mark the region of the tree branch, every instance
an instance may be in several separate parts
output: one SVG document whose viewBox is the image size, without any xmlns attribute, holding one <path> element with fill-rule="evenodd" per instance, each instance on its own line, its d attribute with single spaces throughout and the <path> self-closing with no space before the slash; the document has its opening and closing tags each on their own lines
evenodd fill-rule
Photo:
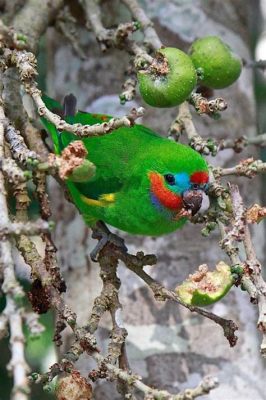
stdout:
<svg viewBox="0 0 266 400">
<path fill-rule="evenodd" d="M 189 104 L 186 101 L 179 106 L 178 115 L 172 124 L 170 128 L 169 134 L 174 136 L 178 140 L 183 131 L 185 131 L 189 140 L 191 147 L 200 153 L 206 155 L 210 154 L 214 155 L 218 152 L 218 147 L 214 140 L 208 139 L 206 140 L 201 137 L 196 130 L 192 118 L 189 108 Z"/>
<path fill-rule="evenodd" d="M 21 310 L 17 303 L 19 298 L 23 297 L 24 293 L 15 276 L 13 259 L 12 254 L 12 245 L 8 238 L 2 238 L 0 245 L 0 268 L 3 272 L 4 281 L 2 287 L 2 289 L 6 295 L 7 303 L 4 314 L 8 320 L 10 330 L 11 358 L 8 368 L 12 372 L 14 385 L 13 390 L 13 400 L 27 400 L 28 398 L 29 390 L 27 376 L 29 368 L 25 360 L 24 353 L 24 335 L 22 329 L 22 323 Z M 4 183 L 4 177 L 0 169 L 0 225 L 8 225 L 9 223 L 8 209 L 5 196 L 6 194 Z M 3 107 L 0 105 L 0 160 L 3 160 L 4 156 L 4 125 L 5 117 Z M 0 102 L 2 105 L 2 99 L 1 97 Z"/>
<path fill-rule="evenodd" d="M 144 42 L 147 46 L 152 48 L 153 50 L 157 50 L 162 47 L 162 43 L 156 31 L 154 30 L 152 21 L 150 20 L 144 11 L 143 8 L 141 8 L 136 0 L 122 0 L 122 1 L 128 8 L 131 12 L 134 19 L 139 22 L 144 33 Z"/>
<path fill-rule="evenodd" d="M 244 176 L 249 178 L 253 178 L 255 176 L 259 173 L 265 173 L 266 171 L 266 163 L 261 160 L 254 160 L 253 158 L 249 158 L 242 161 L 237 165 L 233 167 L 227 168 L 225 168 L 217 167 L 213 169 L 213 173 L 216 178 L 231 175 Z"/>
<path fill-rule="evenodd" d="M 205 377 L 199 385 L 194 389 L 187 389 L 182 393 L 174 395 L 164 390 L 160 390 L 152 388 L 143 383 L 140 376 L 134 375 L 122 370 L 111 364 L 107 363 L 105 359 L 99 353 L 95 353 L 91 356 L 96 359 L 102 369 L 105 368 L 110 372 L 120 379 L 128 383 L 128 385 L 134 387 L 140 391 L 145 395 L 145 399 L 153 400 L 192 400 L 202 395 L 207 394 L 218 386 L 218 382 L 216 378 Z"/>
<path fill-rule="evenodd" d="M 55 19 L 57 14 L 64 5 L 64 0 L 53 0 L 52 2 L 49 0 L 28 0 L 25 4 L 23 8 L 15 15 L 11 25 L 12 25 L 17 35 L 25 44 L 25 48 L 35 52 L 39 43 L 39 39 L 46 30 L 47 26 L 49 26 Z"/>
</svg>

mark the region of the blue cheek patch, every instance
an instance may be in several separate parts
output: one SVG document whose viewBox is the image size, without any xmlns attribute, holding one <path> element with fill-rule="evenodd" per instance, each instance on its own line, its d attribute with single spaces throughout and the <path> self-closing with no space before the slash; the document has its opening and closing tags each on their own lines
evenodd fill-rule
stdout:
<svg viewBox="0 0 266 400">
<path fill-rule="evenodd" d="M 174 188 L 177 188 L 178 193 L 182 193 L 187 190 L 190 189 L 191 186 L 190 179 L 189 175 L 186 173 L 179 173 L 175 175 L 175 183 L 176 181 Z"/>
<path fill-rule="evenodd" d="M 166 219 L 172 220 L 173 218 L 173 213 L 169 210 L 168 210 L 164 207 L 163 206 L 157 198 L 152 192 L 150 195 L 151 201 L 153 205 L 157 210 L 163 214 Z"/>
</svg>

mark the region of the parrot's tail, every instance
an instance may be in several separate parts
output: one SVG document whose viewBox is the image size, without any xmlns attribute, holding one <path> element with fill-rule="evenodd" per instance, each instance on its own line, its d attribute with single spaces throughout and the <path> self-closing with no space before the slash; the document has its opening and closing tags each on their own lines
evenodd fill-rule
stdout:
<svg viewBox="0 0 266 400">
<path fill-rule="evenodd" d="M 64 104 L 63 106 L 58 102 L 51 98 L 45 95 L 41 96 L 44 102 L 46 107 L 52 112 L 58 115 L 62 118 L 68 117 L 68 122 L 71 123 L 71 120 L 75 114 L 76 100 L 75 96 L 71 95 L 66 96 L 64 100 Z M 65 146 L 63 146 L 61 138 L 61 134 L 51 122 L 46 119 L 42 117 L 41 120 L 46 129 L 50 133 L 54 146 L 54 150 L 56 154 L 60 154 L 62 150 Z"/>
</svg>

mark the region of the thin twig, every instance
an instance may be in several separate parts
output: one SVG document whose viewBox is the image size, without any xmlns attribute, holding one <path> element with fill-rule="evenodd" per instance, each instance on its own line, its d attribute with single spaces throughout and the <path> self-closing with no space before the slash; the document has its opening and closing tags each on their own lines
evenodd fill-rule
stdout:
<svg viewBox="0 0 266 400">
<path fill-rule="evenodd" d="M 213 154 L 213 156 L 218 152 L 218 147 L 216 143 L 211 139 L 204 140 L 198 133 L 194 125 L 190 111 L 188 102 L 183 102 L 179 107 L 178 115 L 172 124 L 170 130 L 168 134 L 174 136 L 178 140 L 183 131 L 185 131 L 189 140 L 191 147 L 197 151 L 205 155 Z"/>
<path fill-rule="evenodd" d="M 247 68 L 255 68 L 260 69 L 264 71 L 266 67 L 266 60 L 260 59 L 262 60 L 251 60 L 249 61 L 243 60 L 244 66 Z"/>
<path fill-rule="evenodd" d="M 183 392 L 175 395 L 168 392 L 169 391 L 155 389 L 148 386 L 142 382 L 140 376 L 131 374 L 111 364 L 107 363 L 103 356 L 97 353 L 93 353 L 92 355 L 97 361 L 100 364 L 101 368 L 105 368 L 114 375 L 118 378 L 128 383 L 128 385 L 131 385 L 140 391 L 144 394 L 146 399 L 163 400 L 192 400 L 198 397 L 208 393 L 214 389 L 218 386 L 218 382 L 216 378 L 205 377 L 199 385 L 194 389 L 187 389 Z"/>
<path fill-rule="evenodd" d="M 102 51 L 104 51 L 108 48 L 113 47 L 120 49 L 124 49 L 126 51 L 130 54 L 135 56 L 135 65 L 137 66 L 143 62 L 150 64 L 152 63 L 153 59 L 146 51 L 146 50 L 139 45 L 134 41 L 129 39 L 130 35 L 139 28 L 139 24 L 135 22 L 123 23 L 119 24 L 116 29 L 107 29 L 103 26 L 101 16 L 101 11 L 98 0 L 80 0 L 85 10 L 87 19 L 89 23 L 89 27 L 91 27 L 94 32 L 97 39 L 100 44 Z"/>
<path fill-rule="evenodd" d="M 73 49 L 77 56 L 82 60 L 86 60 L 87 57 L 84 51 L 81 46 L 79 39 L 79 33 L 77 30 L 77 22 L 76 20 L 70 12 L 69 8 L 70 7 L 66 6 L 59 12 L 57 19 L 56 20 L 56 27 L 65 37 L 72 46 Z"/>
<path fill-rule="evenodd" d="M 235 166 L 227 168 L 217 167 L 213 169 L 213 172 L 216 178 L 231 175 L 244 176 L 249 178 L 253 178 L 255 176 L 259 173 L 265 173 L 266 171 L 266 163 L 261 160 L 254 160 L 253 158 L 249 158 L 242 161 L 238 164 Z"/>
<path fill-rule="evenodd" d="M 28 378 L 28 373 L 31 371 L 25 359 L 24 352 L 25 339 L 22 327 L 22 320 L 21 311 L 18 307 L 13 297 L 7 294 L 7 308 L 9 317 L 10 335 L 11 355 L 11 359 L 6 368 L 13 373 L 14 383 L 12 391 L 12 400 L 27 400 L 30 393 Z"/>
<path fill-rule="evenodd" d="M 40 220 L 38 220 L 34 222 L 12 222 L 5 226 L 0 225 L 0 240 L 7 236 L 8 235 L 29 235 L 31 236 L 50 231 L 53 224 L 46 221 Z"/>
<path fill-rule="evenodd" d="M 144 33 L 144 43 L 150 47 L 154 50 L 161 48 L 162 44 L 162 43 L 157 33 L 153 27 L 153 24 L 144 11 L 140 6 L 136 0 L 122 0 L 123 3 L 128 7 L 132 14 L 133 18 L 141 24 L 141 27 Z"/>
<path fill-rule="evenodd" d="M 5 137 L 10 146 L 11 154 L 12 152 L 13 157 L 21 163 L 26 164 L 28 160 L 32 159 L 33 160 L 38 160 L 39 158 L 37 154 L 33 151 L 29 150 L 25 143 L 25 142 L 19 131 L 14 128 L 10 122 L 6 119 L 5 118 L 6 123 L 4 124 L 6 125 L 5 132 Z"/>
<path fill-rule="evenodd" d="M 205 114 L 210 116 L 211 117 L 216 118 L 218 117 L 220 112 L 224 111 L 227 109 L 227 105 L 226 101 L 222 98 L 218 98 L 209 100 L 198 93 L 192 93 L 188 99 L 189 103 L 193 105 L 196 111 L 199 115 L 201 115 Z"/>
</svg>

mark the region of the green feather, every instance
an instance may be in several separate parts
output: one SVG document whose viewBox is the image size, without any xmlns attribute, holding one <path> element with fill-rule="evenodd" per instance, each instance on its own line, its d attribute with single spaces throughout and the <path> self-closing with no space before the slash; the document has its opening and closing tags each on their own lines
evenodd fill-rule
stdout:
<svg viewBox="0 0 266 400">
<path fill-rule="evenodd" d="M 87 182 L 77 183 L 67 180 L 66 183 L 71 194 L 73 200 L 88 224 L 93 224 L 98 220 L 102 220 L 109 224 L 131 233 L 155 236 L 171 232 L 182 226 L 186 221 L 186 217 L 174 221 L 172 212 L 166 209 L 158 210 L 151 201 L 150 184 L 148 173 L 154 171 L 160 174 L 173 173 L 184 173 L 191 174 L 197 171 L 207 171 L 207 165 L 204 159 L 196 152 L 189 147 L 174 142 L 160 136 L 142 125 L 135 125 L 131 128 L 123 127 L 103 136 L 83 138 L 82 140 L 88 152 L 88 158 L 96 167 L 95 176 Z M 68 132 L 58 133 L 53 125 L 42 118 L 43 123 L 51 135 L 55 147 L 55 151 L 58 155 L 69 143 L 80 138 Z M 92 125 L 108 120 L 112 117 L 99 114 L 94 114 L 79 112 L 73 117 L 65 117 L 68 123 L 78 123 Z M 46 97 L 44 99 L 47 107 L 52 111 L 56 109 L 62 110 L 62 105 Z M 92 200 L 87 202 L 84 201 L 84 196 Z M 104 199 L 115 198 L 109 202 Z"/>
<path fill-rule="evenodd" d="M 41 118 L 41 120 L 46 129 L 50 134 L 53 141 L 54 146 L 54 150 L 56 154 L 60 154 L 59 136 L 58 132 L 56 128 L 51 122 L 44 118 Z M 62 107 L 59 103 L 45 95 L 44 94 L 42 98 L 47 108 L 55 113 L 58 113 L 59 111 L 63 112 L 63 108 Z"/>
</svg>

